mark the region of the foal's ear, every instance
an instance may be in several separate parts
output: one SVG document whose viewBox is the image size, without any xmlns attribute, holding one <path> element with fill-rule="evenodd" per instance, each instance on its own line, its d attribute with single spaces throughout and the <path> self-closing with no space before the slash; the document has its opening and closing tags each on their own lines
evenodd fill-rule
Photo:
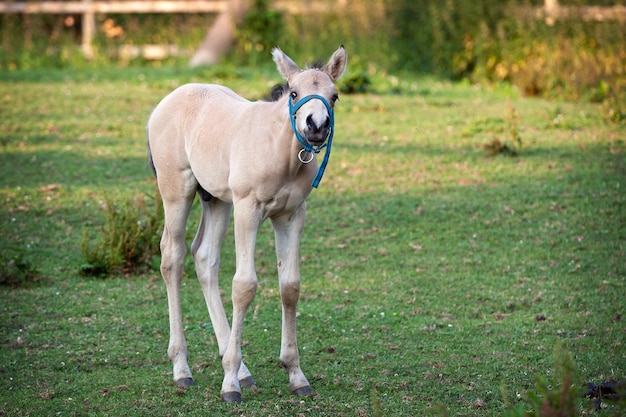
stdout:
<svg viewBox="0 0 626 417">
<path fill-rule="evenodd" d="M 329 61 L 323 69 L 334 81 L 338 80 L 343 74 L 345 70 L 347 62 L 347 54 L 345 49 L 343 45 L 342 45 L 334 52 Z"/>
<path fill-rule="evenodd" d="M 290 58 L 277 46 L 272 51 L 273 59 L 277 66 L 278 71 L 280 72 L 283 77 L 287 80 L 294 74 L 301 71 L 296 63 Z"/>
</svg>

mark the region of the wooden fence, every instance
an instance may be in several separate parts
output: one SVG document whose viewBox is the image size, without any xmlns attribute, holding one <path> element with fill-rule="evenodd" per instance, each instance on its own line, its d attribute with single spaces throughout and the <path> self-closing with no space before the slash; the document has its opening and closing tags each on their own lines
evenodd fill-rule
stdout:
<svg viewBox="0 0 626 417">
<path fill-rule="evenodd" d="M 81 45 L 83 53 L 89 58 L 93 56 L 92 42 L 96 31 L 95 18 L 96 14 L 104 14 L 181 13 L 220 13 L 228 7 L 229 0 L 92 0 L 52 1 L 40 0 L 32 1 L 16 0 L 6 0 L 0 4 L 0 14 L 71 14 L 82 15 L 82 36 Z M 347 4 L 347 0 L 340 0 L 333 2 L 319 1 L 279 0 L 273 2 L 272 6 L 276 9 L 292 14 L 329 12 L 343 7 Z M 142 52 L 152 51 L 151 56 L 160 57 L 162 51 L 172 54 L 171 48 L 150 45 Z"/>
<path fill-rule="evenodd" d="M 544 6 L 540 7 L 514 6 L 510 10 L 510 14 L 517 17 L 543 20 L 549 25 L 553 25 L 558 20 L 563 20 L 570 19 L 575 20 L 603 22 L 604 21 L 613 21 L 626 22 L 626 6 L 620 6 L 620 5 L 608 7 L 600 6 L 561 6 L 557 0 L 544 0 Z"/>
<path fill-rule="evenodd" d="M 145 13 L 220 13 L 228 7 L 229 0 L 86 0 L 58 1 L 36 0 L 32 1 L 16 0 L 4 0 L 0 5 L 0 14 L 82 14 L 82 49 L 87 57 L 91 57 L 93 53 L 91 45 L 95 34 L 95 14 L 105 14 L 120 13 L 124 14 Z M 626 23 L 626 6 L 601 7 L 597 6 L 589 6 L 577 7 L 559 5 L 558 0 L 544 0 L 544 6 L 534 7 L 520 6 L 511 8 L 508 13 L 519 18 L 541 19 L 550 25 L 560 19 L 579 19 L 587 21 L 600 21 L 615 20 Z M 324 1 L 276 0 L 271 4 L 274 8 L 292 14 L 330 12 L 337 11 L 348 6 L 348 0 Z"/>
</svg>

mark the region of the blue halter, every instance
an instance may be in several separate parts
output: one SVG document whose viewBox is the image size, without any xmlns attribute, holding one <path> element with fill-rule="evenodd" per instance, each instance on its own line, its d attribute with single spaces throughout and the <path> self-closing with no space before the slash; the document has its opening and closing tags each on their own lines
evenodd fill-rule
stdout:
<svg viewBox="0 0 626 417">
<path fill-rule="evenodd" d="M 314 94 L 303 98 L 294 104 L 293 101 L 293 97 L 290 96 L 289 101 L 289 108 L 291 127 L 298 141 L 303 148 L 303 151 L 313 154 L 317 154 L 321 152 L 321 150 L 327 147 L 323 160 L 313 181 L 311 186 L 317 188 L 320 182 L 329 159 L 334 131 L 334 114 L 333 110 L 325 98 L 319 95 Z M 319 99 L 325 106 L 328 112 L 330 120 L 330 127 L 327 141 L 322 145 L 315 147 L 308 142 L 304 136 L 299 133 L 296 127 L 296 112 L 306 103 L 313 99 Z M 300 161 L 304 163 L 311 162 L 312 158 L 307 161 L 302 160 L 299 153 Z"/>
</svg>

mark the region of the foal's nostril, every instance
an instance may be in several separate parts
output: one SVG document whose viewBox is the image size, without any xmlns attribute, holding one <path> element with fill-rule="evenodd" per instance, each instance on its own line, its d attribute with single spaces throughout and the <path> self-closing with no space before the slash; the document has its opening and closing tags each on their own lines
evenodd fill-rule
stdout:
<svg viewBox="0 0 626 417">
<path fill-rule="evenodd" d="M 306 121 L 307 127 L 311 130 L 316 130 L 317 128 L 314 121 L 313 120 L 312 115 L 308 115 Z"/>
<path fill-rule="evenodd" d="M 330 119 L 326 118 L 324 122 L 321 126 L 317 126 L 311 115 L 309 115 L 306 120 L 307 128 L 311 131 L 317 133 L 328 129 L 330 125 Z"/>
</svg>

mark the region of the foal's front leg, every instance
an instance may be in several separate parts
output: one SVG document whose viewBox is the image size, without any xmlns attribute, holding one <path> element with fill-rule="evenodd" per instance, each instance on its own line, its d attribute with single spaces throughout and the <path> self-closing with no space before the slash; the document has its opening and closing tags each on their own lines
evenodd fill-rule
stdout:
<svg viewBox="0 0 626 417">
<path fill-rule="evenodd" d="M 234 203 L 234 219 L 236 254 L 236 271 L 232 284 L 232 297 L 233 309 L 231 334 L 222 361 L 224 372 L 224 378 L 221 391 L 222 399 L 227 402 L 241 402 L 241 388 L 238 374 L 242 365 L 242 357 L 241 348 L 243 324 L 246 312 L 255 297 L 258 284 L 254 263 L 254 256 L 257 232 L 262 220 L 262 214 L 257 202 L 251 199 L 249 200 L 241 200 Z"/>
<path fill-rule="evenodd" d="M 311 386 L 300 368 L 299 359 L 299 354 L 296 337 L 296 316 L 300 287 L 299 254 L 300 241 L 306 215 L 305 201 L 293 213 L 272 219 L 272 223 L 275 233 L 277 261 L 282 308 L 282 334 L 280 359 L 289 374 L 290 389 L 294 394 L 303 396 L 312 394 Z"/>
</svg>

